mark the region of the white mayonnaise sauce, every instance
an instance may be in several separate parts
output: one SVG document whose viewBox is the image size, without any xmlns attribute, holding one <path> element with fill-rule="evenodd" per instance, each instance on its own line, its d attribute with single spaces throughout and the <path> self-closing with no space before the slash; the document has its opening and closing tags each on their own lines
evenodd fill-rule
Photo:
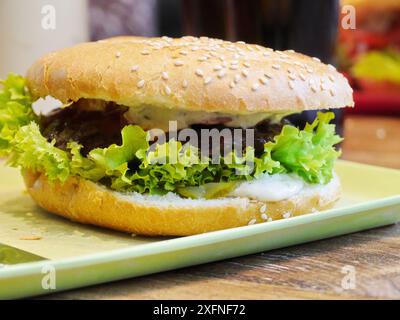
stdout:
<svg viewBox="0 0 400 320">
<path fill-rule="evenodd" d="M 187 111 L 179 109 L 170 109 L 146 105 L 139 107 L 132 107 L 124 115 L 127 120 L 131 123 L 137 124 L 146 130 L 156 128 L 168 131 L 169 127 L 169 121 L 177 121 L 177 129 L 187 128 L 194 124 L 207 124 L 211 125 L 216 124 L 223 124 L 228 127 L 235 127 L 248 128 L 253 127 L 258 123 L 265 119 L 270 119 L 271 122 L 278 122 L 288 113 L 265 113 L 243 114 L 232 114 L 215 112 L 195 111 Z"/>
<path fill-rule="evenodd" d="M 325 192 L 330 193 L 332 189 L 336 188 L 339 182 L 336 174 L 331 181 L 327 185 L 317 184 L 308 184 L 300 177 L 294 174 L 278 174 L 270 175 L 266 174 L 260 178 L 255 180 L 242 182 L 229 194 L 229 196 L 240 197 L 246 197 L 262 201 L 281 201 L 292 197 L 296 195 L 317 194 Z"/>
</svg>

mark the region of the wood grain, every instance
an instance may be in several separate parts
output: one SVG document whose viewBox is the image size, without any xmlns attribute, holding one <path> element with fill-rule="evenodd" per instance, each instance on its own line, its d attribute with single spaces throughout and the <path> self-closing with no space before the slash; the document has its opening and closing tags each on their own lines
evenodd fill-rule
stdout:
<svg viewBox="0 0 400 320">
<path fill-rule="evenodd" d="M 69 299 L 227 299 L 372 299 L 376 298 L 393 299 L 400 299 L 400 225 L 390 226 L 339 237 L 219 262 L 133 279 L 57 294 L 46 298 Z M 345 126 L 346 141 L 343 145 L 343 157 L 349 160 L 400 168 L 400 119 L 392 118 L 351 116 L 346 119 Z M 345 275 L 343 268 L 355 268 L 355 288 L 346 290 L 342 288 L 342 282 Z"/>
<path fill-rule="evenodd" d="M 343 158 L 349 160 L 382 166 L 396 168 L 400 169 L 400 118 L 391 117 L 367 116 L 348 116 L 345 121 L 345 139 L 343 143 Z"/>
</svg>

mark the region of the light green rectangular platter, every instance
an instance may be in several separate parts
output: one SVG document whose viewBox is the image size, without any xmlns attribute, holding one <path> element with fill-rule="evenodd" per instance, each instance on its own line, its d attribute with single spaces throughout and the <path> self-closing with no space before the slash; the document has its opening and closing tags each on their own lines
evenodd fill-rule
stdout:
<svg viewBox="0 0 400 320">
<path fill-rule="evenodd" d="M 19 264 L 8 264 L 0 269 L 0 298 L 18 298 L 44 294 L 175 269 L 293 245 L 336 236 L 395 223 L 400 220 L 400 171 L 343 161 L 339 161 L 336 168 L 342 182 L 343 196 L 334 208 L 326 211 L 287 219 L 193 236 L 169 239 L 159 238 L 135 238 L 97 228 L 78 225 L 42 212 L 31 203 L 27 195 L 21 193 L 22 187 L 16 172 L 0 167 L 0 216 L 0 225 L 6 225 L 0 231 L 0 242 L 15 249 L 21 260 Z M 42 231 L 46 238 L 42 241 L 21 242 L 14 233 L 16 228 L 10 228 L 17 223 L 26 224 L 34 228 L 48 224 L 53 231 Z M 55 271 L 56 289 L 43 289 L 42 282 L 48 274 L 48 267 Z M 27 211 L 32 211 L 29 216 L 36 217 L 33 224 L 25 217 L 19 220 Z M 14 194 L 18 194 L 17 200 L 10 207 L 9 200 Z M 46 239 L 50 239 L 55 248 L 51 248 Z"/>
</svg>

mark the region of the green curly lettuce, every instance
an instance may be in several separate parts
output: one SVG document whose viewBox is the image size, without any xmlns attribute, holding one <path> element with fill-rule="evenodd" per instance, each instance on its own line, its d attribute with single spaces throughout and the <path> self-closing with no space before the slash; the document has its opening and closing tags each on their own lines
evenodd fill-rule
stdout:
<svg viewBox="0 0 400 320">
<path fill-rule="evenodd" d="M 335 117 L 332 112 L 323 113 L 319 112 L 316 118 L 312 124 L 306 124 L 304 130 L 300 130 L 296 127 L 287 125 L 283 127 L 280 135 L 276 136 L 273 142 L 266 143 L 265 147 L 265 151 L 270 153 L 271 158 L 279 162 L 282 167 L 288 172 L 293 172 L 300 176 L 306 181 L 312 183 L 320 183 L 324 184 L 330 181 L 332 177 L 332 169 L 335 161 L 341 153 L 332 146 L 342 141 L 341 137 L 335 134 L 335 125 L 328 123 Z"/>
<path fill-rule="evenodd" d="M 0 156 L 4 156 L 9 154 L 10 146 L 11 141 L 19 129 L 21 127 L 28 124 L 32 121 L 36 121 L 36 116 L 33 111 L 31 106 L 32 102 L 31 97 L 28 91 L 25 87 L 25 79 L 22 77 L 11 73 L 6 80 L 2 81 L 0 79 Z"/>
<path fill-rule="evenodd" d="M 395 83 L 400 84 L 400 52 L 395 50 L 390 50 L 386 51 L 371 51 L 361 56 L 354 65 L 351 70 L 352 74 L 357 78 L 367 79 L 377 81 L 386 81 Z"/>
<path fill-rule="evenodd" d="M 242 154 L 231 153 L 221 158 L 218 164 L 213 163 L 210 158 L 201 155 L 198 148 L 173 140 L 160 144 L 149 146 L 148 135 L 141 127 L 134 125 L 125 126 L 121 131 L 122 139 L 121 145 L 112 145 L 106 148 L 93 149 L 84 157 L 81 152 L 82 147 L 77 141 L 71 141 L 65 151 L 55 147 L 56 141 L 49 141 L 41 134 L 37 119 L 31 108 L 31 99 L 26 90 L 23 78 L 12 75 L 3 83 L 4 87 L 0 95 L 0 151 L 9 157 L 8 163 L 12 166 L 43 172 L 52 181 L 65 181 L 71 176 L 76 176 L 100 183 L 116 191 L 161 194 L 169 192 L 178 192 L 184 196 L 193 197 L 199 196 L 210 198 L 226 193 L 237 181 L 255 179 L 264 174 L 291 172 L 295 173 L 310 183 L 327 183 L 331 179 L 334 162 L 340 154 L 333 146 L 342 140 L 335 132 L 335 126 L 329 122 L 335 117 L 331 112 L 318 114 L 314 122 L 306 125 L 303 130 L 285 124 L 280 134 L 275 137 L 273 141 L 266 143 L 264 153 L 257 158 L 253 147 L 247 147 Z"/>
<path fill-rule="evenodd" d="M 46 138 L 42 136 L 39 127 L 35 122 L 31 122 L 31 123 L 19 129 L 10 143 L 9 154 L 10 156 L 8 162 L 11 166 L 38 171 L 45 172 L 50 180 L 58 180 L 63 182 L 67 180 L 71 174 L 70 157 L 67 152 L 55 147 L 55 140 L 48 142 Z"/>
</svg>

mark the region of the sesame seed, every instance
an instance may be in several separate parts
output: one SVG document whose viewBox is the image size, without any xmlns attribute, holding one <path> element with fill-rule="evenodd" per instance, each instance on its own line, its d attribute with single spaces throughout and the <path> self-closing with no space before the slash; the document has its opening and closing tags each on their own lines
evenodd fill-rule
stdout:
<svg viewBox="0 0 400 320">
<path fill-rule="evenodd" d="M 162 72 L 162 79 L 164 80 L 168 80 L 169 78 L 169 76 L 167 72 Z"/>
<path fill-rule="evenodd" d="M 237 60 L 233 60 L 232 62 L 231 60 L 231 65 L 236 65 L 240 62 Z"/>
<path fill-rule="evenodd" d="M 290 80 L 295 80 L 296 78 L 297 77 L 293 74 L 289 74 L 289 76 L 288 76 Z"/>
<path fill-rule="evenodd" d="M 217 77 L 218 75 L 218 79 L 219 77 L 220 79 L 224 77 L 226 73 L 224 70 L 222 70 L 218 73 Z"/>
<path fill-rule="evenodd" d="M 231 87 L 229 88 L 234 88 L 235 86 L 235 84 L 232 80 L 229 85 Z"/>
<path fill-rule="evenodd" d="M 222 66 L 220 65 L 216 65 L 213 69 L 214 71 L 218 71 L 222 69 Z"/>
<path fill-rule="evenodd" d="M 238 53 L 236 53 L 233 55 L 234 59 L 239 59 L 239 57 L 240 57 Z"/>
<path fill-rule="evenodd" d="M 286 51 L 286 52 L 291 53 L 295 53 L 295 51 L 291 49 L 287 50 Z"/>
<path fill-rule="evenodd" d="M 312 58 L 312 59 L 317 62 L 321 62 L 321 60 L 319 58 L 315 57 Z"/>
<path fill-rule="evenodd" d="M 270 53 L 268 52 L 264 52 L 263 55 L 265 57 L 269 57 L 270 55 Z"/>
<path fill-rule="evenodd" d="M 212 80 L 212 78 L 210 77 L 206 77 L 204 80 L 204 84 L 209 84 Z"/>
<path fill-rule="evenodd" d="M 293 90 L 294 88 L 294 82 L 292 81 L 290 81 L 288 82 L 289 88 Z"/>
<path fill-rule="evenodd" d="M 273 69 L 278 70 L 280 69 L 280 65 L 276 64 L 273 64 L 272 67 Z"/>
<path fill-rule="evenodd" d="M 207 56 L 203 56 L 199 58 L 198 61 L 204 62 L 205 61 L 209 58 L 205 57 Z"/>
<path fill-rule="evenodd" d="M 165 88 L 165 92 L 168 96 L 169 95 L 171 94 L 171 90 L 169 86 L 166 85 Z"/>
<path fill-rule="evenodd" d="M 244 77 L 247 77 L 249 73 L 248 70 L 244 69 L 241 71 L 241 72 Z"/>
<path fill-rule="evenodd" d="M 202 77 L 204 74 L 202 70 L 200 69 L 196 69 L 195 74 L 198 76 Z"/>
<path fill-rule="evenodd" d="M 142 88 L 145 84 L 145 80 L 141 79 L 143 80 L 138 81 L 137 86 L 138 88 Z"/>
<path fill-rule="evenodd" d="M 253 219 L 249 221 L 248 225 L 252 225 L 256 223 L 256 219 L 254 217 Z"/>
<path fill-rule="evenodd" d="M 176 60 L 174 63 L 175 66 L 182 66 L 184 64 L 183 61 L 179 60 Z"/>
<path fill-rule="evenodd" d="M 121 56 L 121 52 L 116 52 L 116 55 L 115 53 L 116 58 L 119 58 Z"/>
<path fill-rule="evenodd" d="M 192 36 L 183 36 L 182 39 L 190 41 L 195 41 L 198 39 Z"/>
<path fill-rule="evenodd" d="M 182 85 L 183 88 L 187 88 L 188 87 L 188 83 L 187 80 L 183 80 Z"/>
<path fill-rule="evenodd" d="M 251 45 L 247 45 L 246 48 L 250 51 L 254 51 L 253 47 Z"/>
<path fill-rule="evenodd" d="M 187 51 L 183 50 L 179 52 L 181 55 L 185 55 L 185 56 L 189 53 Z"/>
<path fill-rule="evenodd" d="M 147 50 L 144 50 L 140 52 L 142 53 L 140 54 L 144 55 L 148 55 L 151 53 Z"/>
<path fill-rule="evenodd" d="M 317 89 L 315 85 L 311 85 L 311 89 L 315 94 L 317 91 Z"/>
<path fill-rule="evenodd" d="M 239 74 L 236 74 L 234 77 L 234 81 L 236 84 L 240 81 L 241 77 Z"/>
<path fill-rule="evenodd" d="M 313 69 L 309 67 L 306 67 L 306 71 L 309 73 L 313 73 Z"/>
<path fill-rule="evenodd" d="M 164 42 L 160 41 L 156 41 L 148 43 L 148 44 L 154 48 L 160 49 L 160 48 L 164 47 Z"/>
<path fill-rule="evenodd" d="M 265 213 L 266 211 L 266 205 L 265 204 L 261 206 L 260 209 L 260 213 Z"/>
<path fill-rule="evenodd" d="M 320 87 L 322 91 L 326 90 L 326 87 L 324 83 L 322 83 L 321 82 Z"/>
<path fill-rule="evenodd" d="M 295 71 L 291 68 L 288 68 L 287 71 L 290 75 L 291 74 Z"/>
<path fill-rule="evenodd" d="M 258 87 L 259 89 L 259 84 L 258 83 L 254 83 L 251 88 L 253 92 L 254 91 L 257 91 Z"/>
<path fill-rule="evenodd" d="M 268 84 L 268 79 L 264 77 L 261 77 L 259 80 L 261 84 L 266 85 Z"/>
<path fill-rule="evenodd" d="M 251 67 L 250 66 L 249 62 L 244 62 L 243 65 L 247 68 Z"/>
<path fill-rule="evenodd" d="M 243 41 L 237 41 L 237 44 L 247 44 Z"/>
<path fill-rule="evenodd" d="M 262 216 L 261 217 L 263 220 L 267 220 L 268 218 L 268 216 L 264 213 L 260 215 Z"/>
<path fill-rule="evenodd" d="M 306 79 L 305 75 L 303 73 L 299 73 L 299 76 L 301 80 L 305 81 Z"/>
<path fill-rule="evenodd" d="M 335 96 L 335 93 L 333 89 L 330 89 L 329 92 L 332 97 Z"/>
<path fill-rule="evenodd" d="M 333 75 L 329 75 L 329 77 L 328 77 L 331 82 L 335 82 L 335 77 Z"/>
<path fill-rule="evenodd" d="M 225 68 L 228 64 L 227 61 L 223 61 L 222 64 Z"/>
<path fill-rule="evenodd" d="M 133 72 L 137 71 L 139 68 L 139 66 L 137 65 L 132 66 L 130 67 L 130 71 Z"/>
<path fill-rule="evenodd" d="M 238 65 L 231 65 L 230 68 L 232 70 L 237 70 L 238 69 Z"/>
<path fill-rule="evenodd" d="M 329 64 L 328 63 L 328 68 L 333 71 L 337 70 L 336 69 L 333 65 Z"/>
<path fill-rule="evenodd" d="M 269 73 L 264 73 L 264 74 L 267 78 L 272 79 L 272 75 Z"/>
<path fill-rule="evenodd" d="M 193 51 L 195 51 L 199 50 L 199 47 L 198 46 L 195 46 L 191 47 L 192 52 Z"/>
</svg>

